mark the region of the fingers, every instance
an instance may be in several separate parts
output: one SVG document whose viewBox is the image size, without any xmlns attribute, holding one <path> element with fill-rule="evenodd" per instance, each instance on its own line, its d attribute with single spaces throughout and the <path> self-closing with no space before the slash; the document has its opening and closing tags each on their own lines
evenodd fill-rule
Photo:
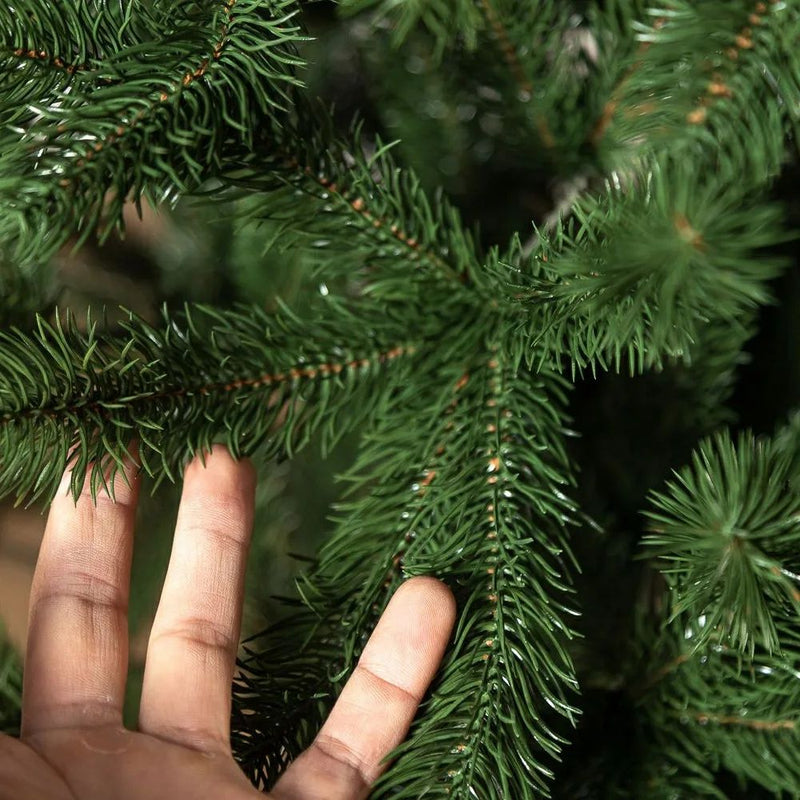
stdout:
<svg viewBox="0 0 800 800">
<path fill-rule="evenodd" d="M 130 486 L 119 473 L 114 482 L 115 502 L 101 489 L 95 503 L 90 495 L 88 478 L 76 505 L 69 491 L 68 472 L 52 504 L 35 571 L 30 600 L 29 625 L 22 708 L 22 738 L 54 728 L 121 724 L 128 655 L 127 610 L 134 521 L 138 490 L 137 468 L 129 461 L 125 469 Z"/>
<path fill-rule="evenodd" d="M 148 646 L 140 707 L 139 730 L 180 744 L 204 750 L 229 750 L 231 686 L 240 626 L 245 570 L 253 517 L 255 478 L 251 465 L 235 461 L 223 447 L 215 447 L 204 465 L 196 458 L 185 471 L 183 491 L 169 566 Z"/>
<path fill-rule="evenodd" d="M 384 769 L 383 758 L 404 739 L 418 707 L 441 661 L 455 618 L 455 603 L 449 590 L 441 583 L 431 578 L 416 578 L 408 581 L 397 590 L 367 644 L 360 660 L 330 715 L 311 747 L 291 765 L 274 789 L 275 800 L 353 800 L 367 797 L 371 785 Z"/>
</svg>

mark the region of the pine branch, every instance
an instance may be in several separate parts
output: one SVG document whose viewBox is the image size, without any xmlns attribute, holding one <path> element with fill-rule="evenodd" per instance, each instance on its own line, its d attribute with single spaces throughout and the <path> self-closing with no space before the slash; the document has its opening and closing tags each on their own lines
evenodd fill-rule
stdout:
<svg viewBox="0 0 800 800">
<path fill-rule="evenodd" d="M 524 105 L 530 104 L 528 111 L 535 131 L 542 146 L 547 150 L 555 148 L 557 143 L 548 120 L 541 107 L 541 100 L 535 101 L 536 89 L 535 77 L 544 81 L 543 73 L 553 31 L 564 32 L 564 5 L 552 2 L 540 2 L 535 14 L 531 14 L 529 5 L 501 0 L 478 0 L 478 6 L 485 20 L 485 24 L 502 56 L 508 71 L 517 88 L 516 99 Z M 560 77 L 566 73 L 562 70 L 552 69 L 548 78 Z M 552 53 L 559 53 L 566 48 L 555 46 Z"/>
<path fill-rule="evenodd" d="M 649 12 L 654 21 L 650 26 L 639 26 L 640 47 L 610 98 L 591 138 L 598 143 L 611 132 L 627 152 L 624 159 L 629 162 L 632 154 L 668 150 L 673 156 L 695 160 L 702 158 L 728 180 L 740 180 L 743 174 L 759 184 L 774 175 L 780 167 L 784 151 L 782 133 L 787 124 L 796 124 L 800 115 L 800 65 L 796 45 L 800 31 L 800 11 L 795 4 L 747 1 L 694 3 L 683 0 Z"/>
<path fill-rule="evenodd" d="M 285 310 L 273 317 L 257 308 L 225 311 L 199 307 L 165 317 L 159 330 L 131 315 L 119 334 L 101 334 L 91 319 L 83 332 L 71 318 L 52 326 L 41 318 L 33 335 L 11 330 L 0 335 L 0 496 L 51 498 L 67 462 L 74 463 L 72 489 L 78 491 L 88 469 L 94 491 L 109 480 L 136 438 L 139 458 L 145 471 L 158 479 L 175 479 L 191 455 L 208 449 L 213 441 L 222 438 L 234 455 L 292 453 L 320 427 L 326 447 L 386 400 L 385 391 L 393 379 L 383 375 L 390 364 L 401 363 L 414 347 L 404 339 L 388 340 L 406 333 L 383 316 L 368 323 L 369 312 L 365 309 L 355 318 L 333 301 L 324 304 L 326 319 L 301 320 Z"/>
<path fill-rule="evenodd" d="M 302 609 L 247 641 L 234 684 L 231 729 L 231 741 L 235 758 L 254 786 L 263 789 L 271 787 L 293 758 L 309 746 L 328 714 L 342 685 L 339 677 L 344 669 L 342 656 L 340 616 L 333 614 L 323 619 L 310 609 Z"/>
<path fill-rule="evenodd" d="M 511 127 L 529 148 L 532 137 L 539 148 L 549 153 L 562 144 L 553 123 L 569 122 L 557 110 L 574 100 L 583 53 L 579 40 L 580 34 L 569 21 L 569 7 L 554 0 L 542 0 L 534 4 L 511 0 L 475 0 L 466 4 L 461 0 L 438 0 L 421 3 L 414 0 L 346 0 L 343 7 L 348 15 L 374 7 L 373 28 L 390 26 L 394 46 L 403 45 L 420 25 L 426 27 L 434 40 L 432 61 L 439 62 L 466 56 L 469 65 L 466 70 L 480 75 L 480 83 L 484 85 L 489 81 L 503 99 L 503 105 L 496 110 L 504 119 L 504 127 Z M 475 85 L 470 93 L 469 102 L 481 101 Z"/>
<path fill-rule="evenodd" d="M 695 752 L 686 753 L 680 745 L 673 741 L 666 744 L 647 729 L 642 731 L 642 737 L 650 737 L 645 741 L 639 742 L 640 746 L 630 754 L 630 772 L 615 785 L 602 785 L 608 796 L 614 800 L 639 800 L 645 797 L 649 800 L 696 800 L 700 798 L 707 800 L 731 800 L 718 786 L 714 773 L 698 759 Z"/>
<path fill-rule="evenodd" d="M 659 759 L 680 767 L 685 774 L 710 775 L 725 768 L 742 780 L 759 784 L 769 791 L 794 796 L 800 792 L 800 768 L 795 757 L 800 729 L 797 713 L 800 689 L 797 669 L 800 657 L 795 621 L 783 617 L 777 625 L 782 653 L 770 654 L 757 647 L 751 658 L 743 659 L 738 651 L 713 641 L 698 649 L 694 640 L 695 626 L 685 627 L 686 615 L 679 624 L 670 625 L 664 630 L 655 646 L 654 658 L 670 657 L 671 669 L 659 669 L 660 676 L 639 699 L 639 707 L 647 726 L 644 736 L 652 737 L 653 753 Z"/>
<path fill-rule="evenodd" d="M 650 47 L 649 42 L 635 42 L 635 31 L 645 17 L 644 0 L 613 0 L 607 3 L 593 4 L 589 13 L 592 31 L 597 31 L 598 51 L 597 68 L 594 83 L 595 89 L 593 93 L 598 98 L 606 98 L 600 106 L 586 139 L 587 143 L 596 148 L 602 145 L 608 130 L 613 122 L 629 81 L 642 64 L 642 58 Z M 656 26 L 662 24 L 656 19 Z"/>
<path fill-rule="evenodd" d="M 741 188 L 690 173 L 690 166 L 667 161 L 653 167 L 645 179 L 624 188 L 609 186 L 604 195 L 579 202 L 570 221 L 542 240 L 542 247 L 527 263 L 516 244 L 507 255 L 488 267 L 490 273 L 505 281 L 513 302 L 520 304 L 523 334 L 532 345 L 527 357 L 538 350 L 560 363 L 565 359 L 574 371 L 628 367 L 632 373 L 661 365 L 666 357 L 689 360 L 692 346 L 709 320 L 733 320 L 770 299 L 765 284 L 780 271 L 781 261 L 758 251 L 782 240 L 779 209 L 742 198 Z"/>
<path fill-rule="evenodd" d="M 533 93 L 533 84 L 523 67 L 518 50 L 512 42 L 508 31 L 502 20 L 498 17 L 498 12 L 492 0 L 479 0 L 479 7 L 486 21 L 486 27 L 491 30 L 493 36 L 506 62 L 508 68 L 518 85 L 520 93 L 524 96 L 530 97 Z"/>
<path fill-rule="evenodd" d="M 88 72 L 66 69 L 55 79 L 51 70 L 15 69 L 0 86 L 14 111 L 0 118 L 0 207 L 3 211 L 0 234 L 14 263 L 46 259 L 77 229 L 86 237 L 100 224 L 106 233 L 119 223 L 123 203 L 146 196 L 157 202 L 197 185 L 218 169 L 225 147 L 232 142 L 251 142 L 253 120 L 286 103 L 286 86 L 297 81 L 293 73 L 299 62 L 294 45 L 303 38 L 291 19 L 295 8 L 289 0 L 278 0 L 266 6 L 258 0 L 230 0 L 201 3 L 173 0 L 148 11 L 133 6 L 125 13 L 124 36 L 109 34 L 123 12 L 104 3 L 95 11 L 80 3 L 80 12 L 48 8 L 57 32 L 67 31 L 62 42 L 51 34 L 49 45 L 40 46 L 40 63 L 89 64 Z M 40 31 L 26 29 L 28 3 L 35 12 L 42 0 L 29 0 L 5 12 L 2 29 L 12 56 Z M 79 40 L 88 39 L 78 47 L 69 37 Z M 77 56 L 59 55 L 74 50 Z"/>
<path fill-rule="evenodd" d="M 92 63 L 136 43 L 137 22 L 146 20 L 145 27 L 152 30 L 169 28 L 174 22 L 165 2 L 152 3 L 132 16 L 132 7 L 102 3 L 91 0 L 55 7 L 46 0 L 22 0 L 22 2 L 0 7 L 0 28 L 3 32 L 4 40 L 0 51 L 6 67 L 0 74 L 0 85 L 4 90 L 14 86 L 23 87 L 33 75 L 21 79 L 13 73 L 32 64 L 43 72 L 60 75 L 62 79 L 77 72 L 90 71 Z M 3 93 L 2 102 L 6 105 L 7 97 Z"/>
<path fill-rule="evenodd" d="M 398 0 L 341 0 L 340 7 L 344 14 L 353 15 L 373 10 L 376 23 L 388 22 L 391 28 L 393 42 L 396 47 L 401 46 L 418 26 L 422 25 L 428 30 L 436 43 L 436 59 L 440 59 L 445 51 L 458 39 L 462 39 L 467 49 L 472 50 L 477 46 L 478 36 L 485 22 L 474 0 Z"/>
<path fill-rule="evenodd" d="M 634 691 L 644 727 L 641 736 L 652 743 L 651 752 L 640 770 L 651 788 L 671 786 L 671 772 L 703 782 L 724 768 L 742 780 L 760 784 L 769 791 L 796 795 L 800 790 L 800 773 L 795 756 L 800 725 L 796 712 L 800 695 L 800 636 L 797 632 L 798 603 L 797 518 L 798 442 L 795 425 L 790 423 L 769 440 L 742 433 L 735 445 L 727 433 L 702 442 L 690 466 L 677 473 L 667 492 L 652 495 L 656 509 L 647 513 L 657 532 L 645 539 L 647 551 L 664 559 L 670 594 L 671 619 L 657 635 L 639 635 L 647 664 Z"/>
<path fill-rule="evenodd" d="M 560 395 L 559 380 L 550 374 L 534 379 L 516 374 L 506 352 L 490 350 L 487 360 L 470 374 L 461 402 L 469 417 L 461 422 L 463 443 L 446 452 L 470 452 L 469 460 L 459 457 L 460 472 L 450 477 L 439 468 L 425 491 L 439 502 L 445 522 L 422 538 L 418 529 L 402 560 L 407 573 L 435 573 L 459 588 L 463 609 L 453 648 L 445 660 L 439 680 L 407 742 L 398 750 L 397 763 L 375 789 L 376 797 L 527 798 L 547 794 L 550 760 L 558 755 L 562 742 L 551 717 L 572 719 L 575 712 L 567 698 L 576 685 L 566 644 L 571 634 L 566 621 L 566 544 L 563 526 L 574 510 L 562 490 L 570 472 L 557 434 L 563 422 L 558 410 Z"/>
<path fill-rule="evenodd" d="M 498 112 L 503 119 L 503 126 L 509 128 L 517 137 L 516 147 L 537 152 L 537 161 L 555 162 L 557 169 L 572 170 L 576 160 L 574 151 L 581 141 L 575 136 L 582 128 L 582 120 L 575 110 L 583 105 L 585 81 L 592 68 L 595 46 L 590 32 L 585 27 L 575 24 L 572 5 L 550 0 L 542 0 L 534 5 L 518 0 L 478 0 L 477 4 L 485 21 L 484 27 L 491 44 L 477 52 L 473 69 L 480 69 L 482 82 L 487 74 L 503 100 Z"/>
<path fill-rule="evenodd" d="M 692 467 L 682 469 L 664 491 L 651 496 L 656 508 L 648 513 L 654 532 L 645 539 L 650 553 L 664 559 L 664 570 L 673 590 L 675 615 L 686 613 L 705 622 L 694 636 L 697 648 L 716 638 L 752 655 L 757 645 L 771 651 L 781 647 L 776 619 L 800 613 L 800 562 L 796 556 L 800 532 L 800 497 L 789 487 L 794 452 L 788 453 L 772 444 L 743 433 L 735 445 L 729 435 L 720 435 L 703 443 L 693 457 Z"/>
<path fill-rule="evenodd" d="M 0 123 L 5 129 L 18 121 L 23 123 L 30 114 L 29 104 L 35 100 L 54 95 L 68 87 L 76 74 L 89 71 L 88 62 L 70 62 L 45 50 L 25 49 L 6 45 L 0 49 Z"/>
<path fill-rule="evenodd" d="M 261 786 L 276 778 L 275 770 L 307 743 L 311 732 L 305 727 L 298 737 L 285 729 L 286 702 L 298 702 L 319 720 L 354 666 L 369 633 L 399 582 L 408 574 L 435 574 L 454 586 L 464 607 L 454 649 L 447 659 L 441 679 L 398 760 L 375 790 L 377 796 L 418 797 L 423 789 L 438 796 L 532 797 L 534 791 L 545 791 L 549 761 L 562 743 L 550 717 L 575 713 L 567 698 L 575 684 L 567 651 L 564 521 L 573 511 L 562 490 L 569 471 L 559 438 L 561 385 L 556 376 L 517 377 L 508 353 L 486 350 L 486 337 L 495 330 L 497 319 L 491 315 L 466 320 L 436 347 L 436 357 L 417 360 L 414 378 L 366 435 L 365 445 L 346 482 L 350 485 L 336 532 L 299 588 L 318 625 L 297 654 L 290 646 L 291 625 L 272 632 L 268 652 L 247 659 L 245 667 L 258 684 L 243 684 L 237 692 L 242 727 L 259 733 L 244 736 L 240 761 Z M 284 699 L 270 704 L 255 695 L 278 691 Z M 468 364 L 461 363 L 456 353 L 470 353 Z"/>
<path fill-rule="evenodd" d="M 356 462 L 342 480 L 347 488 L 343 501 L 336 507 L 340 522 L 316 563 L 298 585 L 306 609 L 255 637 L 242 664 L 246 676 L 234 686 L 234 750 L 243 769 L 259 787 L 270 787 L 288 761 L 309 744 L 357 660 L 368 635 L 403 576 L 403 552 L 438 521 L 430 506 L 435 496 L 426 491 L 434 479 L 432 466 L 443 457 L 443 447 L 460 432 L 451 420 L 465 382 L 460 376 L 453 338 L 441 351 L 441 358 L 417 359 L 411 372 L 419 381 L 397 383 L 392 408 L 377 414 L 374 427 L 368 428 Z M 467 323 L 457 331 L 469 340 L 473 335 Z"/>
<path fill-rule="evenodd" d="M 293 118 L 265 125 L 255 148 L 229 161 L 223 178 L 223 200 L 230 195 L 224 189 L 231 186 L 243 193 L 257 193 L 247 206 L 248 220 L 271 219 L 281 222 L 280 235 L 274 244 L 282 248 L 306 247 L 325 276 L 345 275 L 371 295 L 387 300 L 407 300 L 410 295 L 429 290 L 431 281 L 447 281 L 463 301 L 474 302 L 474 290 L 481 280 L 480 255 L 472 233 L 465 229 L 458 212 L 440 192 L 429 198 L 412 171 L 400 168 L 391 156 L 390 146 L 378 140 L 368 148 L 357 125 L 348 140 L 341 140 L 330 129 L 330 117 L 302 97 L 295 97 Z M 459 284 L 472 284 L 472 292 L 464 293 Z"/>
</svg>

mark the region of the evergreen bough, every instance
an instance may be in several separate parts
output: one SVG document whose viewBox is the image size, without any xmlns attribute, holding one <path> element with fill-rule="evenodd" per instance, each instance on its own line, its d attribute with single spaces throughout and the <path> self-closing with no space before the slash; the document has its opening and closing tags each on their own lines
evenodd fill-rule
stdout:
<svg viewBox="0 0 800 800">
<path fill-rule="evenodd" d="M 590 522 L 577 506 L 566 402 L 572 380 L 587 373 L 669 371 L 688 384 L 699 429 L 710 432 L 726 419 L 725 402 L 758 306 L 770 300 L 769 282 L 785 265 L 773 248 L 792 234 L 768 192 L 795 148 L 800 111 L 800 6 L 795 0 L 668 1 L 655 9 L 635 0 L 567 4 L 550 0 L 343 0 L 340 6 L 401 48 L 427 41 L 435 70 L 462 69 L 461 92 L 474 90 L 478 68 L 494 89 L 474 92 L 474 103 L 498 103 L 508 124 L 496 138 L 530 142 L 531 157 L 585 178 L 584 189 L 554 223 L 487 248 L 442 193 L 430 192 L 387 144 L 357 123 L 345 132 L 303 86 L 306 42 L 302 10 L 293 0 L 155 0 L 140 3 L 20 1 L 0 8 L 0 219 L 3 331 L 0 335 L 0 495 L 22 502 L 50 500 L 66 463 L 76 464 L 74 488 L 88 469 L 96 491 L 115 472 L 135 439 L 144 471 L 156 480 L 178 480 L 187 458 L 221 439 L 235 455 L 289 457 L 319 430 L 326 448 L 352 429 L 363 431 L 359 456 L 346 475 L 334 533 L 300 581 L 295 613 L 246 645 L 234 691 L 233 749 L 246 773 L 264 787 L 315 735 L 394 588 L 409 575 L 434 574 L 449 584 L 460 602 L 459 622 L 436 684 L 373 797 L 535 798 L 563 791 L 557 765 L 583 708 L 575 662 L 576 564 L 570 544 Z M 638 655 L 627 681 L 635 709 L 636 759 L 629 770 L 606 776 L 597 797 L 725 797 L 716 775 L 726 769 L 747 785 L 800 797 L 798 721 L 800 452 L 795 418 L 772 439 L 719 432 L 699 445 L 691 464 L 652 496 L 643 555 L 659 559 L 665 579 L 629 634 Z M 125 204 L 170 203 L 187 194 L 229 210 L 244 224 L 263 225 L 265 246 L 306 252 L 324 286 L 299 309 L 187 306 L 152 324 L 132 314 L 117 327 L 56 313 L 30 322 L 31 311 L 46 309 L 45 266 L 60 247 L 120 228 Z M 17 678 L 1 677 L 0 689 L 14 701 Z"/>
</svg>

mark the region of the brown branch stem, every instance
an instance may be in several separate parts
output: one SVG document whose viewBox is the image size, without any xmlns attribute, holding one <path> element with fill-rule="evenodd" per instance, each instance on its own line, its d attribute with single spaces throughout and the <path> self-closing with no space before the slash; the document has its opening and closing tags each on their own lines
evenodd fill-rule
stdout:
<svg viewBox="0 0 800 800">
<path fill-rule="evenodd" d="M 622 77 L 613 90 L 589 136 L 589 142 L 596 147 L 604 137 L 611 125 L 622 99 L 625 88 L 643 62 L 643 57 L 654 42 L 643 42 L 637 50 L 637 59 Z M 707 121 L 709 107 L 722 98 L 731 98 L 732 90 L 720 74 L 714 73 L 711 78 L 703 95 L 699 97 L 694 108 L 686 114 L 686 122 L 690 125 L 702 125 Z M 772 0 L 768 3 L 759 0 L 754 6 L 754 10 L 748 17 L 748 25 L 741 29 L 734 39 L 734 44 L 726 49 L 725 53 L 732 67 L 736 65 L 742 52 L 753 48 L 752 29 L 763 24 L 765 15 L 769 13 L 770 5 L 776 5 Z M 659 18 L 654 23 L 654 29 L 658 30 L 667 23 L 667 18 Z"/>
<path fill-rule="evenodd" d="M 406 510 L 414 509 L 417 515 L 420 513 L 424 497 L 439 473 L 439 463 L 442 457 L 446 453 L 447 437 L 445 436 L 439 442 L 435 448 L 431 457 L 425 460 L 426 465 L 415 483 L 416 488 L 412 498 Z M 411 531 L 416 522 L 415 518 L 408 523 L 404 532 L 402 541 L 395 550 L 392 556 L 391 563 L 383 582 L 384 588 L 389 588 L 402 571 L 405 552 L 406 548 L 414 541 Z M 444 411 L 444 416 L 448 418 L 452 416 L 458 404 L 460 398 L 459 394 L 469 380 L 469 373 L 465 372 L 463 376 L 456 382 L 453 388 L 453 398 Z M 452 419 L 448 419 L 443 426 L 444 433 L 448 435 L 454 426 Z"/>
<path fill-rule="evenodd" d="M 71 75 L 77 72 L 89 71 L 91 68 L 88 63 L 72 63 L 58 56 L 53 56 L 43 49 L 31 48 L 14 48 L 7 46 L 0 48 L 10 54 L 24 61 L 31 61 L 45 65 L 51 66 L 64 71 Z"/>
<path fill-rule="evenodd" d="M 721 98 L 732 98 L 732 91 L 721 75 L 715 73 L 710 80 L 705 93 L 698 99 L 696 107 L 686 115 L 686 121 L 691 125 L 701 125 L 705 123 L 708 116 L 708 109 Z M 744 27 L 736 36 L 734 40 L 734 45 L 726 49 L 725 54 L 734 70 L 742 52 L 753 48 L 752 27 L 763 24 L 763 17 L 770 11 L 767 3 L 759 1 L 755 5 L 754 12 L 749 15 L 749 25 Z"/>
<path fill-rule="evenodd" d="M 347 370 L 366 368 L 375 363 L 386 363 L 404 355 L 412 354 L 416 348 L 412 346 L 398 346 L 387 351 L 379 353 L 370 358 L 353 359 L 346 362 L 329 362 L 311 366 L 303 366 L 293 367 L 283 372 L 266 373 L 250 378 L 240 378 L 232 381 L 208 383 L 187 387 L 183 386 L 132 396 L 129 402 L 134 403 L 194 395 L 208 396 L 214 394 L 224 394 L 246 388 L 256 389 L 264 387 L 275 387 L 303 379 L 326 378 L 337 375 Z M 46 408 L 34 408 L 15 413 L 7 412 L 0 416 L 0 423 L 7 424 L 23 418 L 40 417 L 58 418 L 64 414 L 75 414 L 102 410 L 106 401 L 96 399 L 90 400 L 58 409 Z"/>
<path fill-rule="evenodd" d="M 597 147 L 604 137 L 611 125 L 622 98 L 625 88 L 643 63 L 643 58 L 651 46 L 652 42 L 642 42 L 636 51 L 637 58 L 620 79 L 612 90 L 610 95 L 604 106 L 601 114 L 594 126 L 589 136 L 589 141 L 592 146 Z M 653 22 L 655 30 L 662 27 L 665 21 L 662 17 Z"/>
<path fill-rule="evenodd" d="M 448 276 L 459 280 L 463 283 L 468 279 L 465 274 L 457 274 L 450 265 L 435 253 L 423 248 L 417 239 L 409 235 L 396 224 L 389 222 L 371 211 L 362 197 L 351 197 L 347 190 L 339 186 L 332 180 L 316 172 L 309 166 L 302 165 L 295 156 L 288 156 L 286 164 L 291 169 L 300 171 L 308 178 L 347 205 L 373 228 L 388 230 L 392 237 L 412 251 L 415 260 L 424 259 Z"/>
<path fill-rule="evenodd" d="M 710 723 L 729 726 L 739 726 L 761 731 L 778 731 L 782 730 L 793 731 L 797 728 L 795 720 L 773 720 L 753 719 L 736 715 L 724 715 L 702 712 L 695 712 L 692 716 L 699 723 L 704 725 Z"/>
<path fill-rule="evenodd" d="M 530 102 L 533 96 L 534 86 L 529 77 L 525 74 L 520 57 L 505 27 L 490 0 L 480 0 L 479 5 L 492 32 L 499 48 L 514 79 L 518 86 L 519 92 L 519 97 L 522 102 Z M 557 144 L 545 117 L 539 113 L 535 113 L 534 121 L 537 132 L 543 145 L 548 149 L 553 149 Z"/>
<path fill-rule="evenodd" d="M 635 697 L 639 697 L 643 695 L 671 673 L 689 660 L 690 654 L 683 653 L 676 657 L 666 664 L 645 678 L 633 693 Z"/>
<path fill-rule="evenodd" d="M 187 72 L 173 85 L 173 89 L 170 93 L 162 92 L 153 100 L 140 110 L 129 120 L 120 123 L 115 130 L 102 141 L 98 141 L 76 161 L 76 167 L 81 168 L 89 161 L 93 160 L 99 153 L 115 145 L 133 130 L 157 108 L 177 96 L 186 88 L 204 76 L 212 64 L 220 59 L 228 39 L 228 32 L 233 19 L 233 10 L 237 0 L 225 0 L 224 4 L 225 14 L 225 19 L 220 29 L 220 33 L 212 49 L 210 56 L 206 56 L 194 69 Z M 66 178 L 61 185 L 66 186 L 70 185 L 70 181 Z"/>
</svg>

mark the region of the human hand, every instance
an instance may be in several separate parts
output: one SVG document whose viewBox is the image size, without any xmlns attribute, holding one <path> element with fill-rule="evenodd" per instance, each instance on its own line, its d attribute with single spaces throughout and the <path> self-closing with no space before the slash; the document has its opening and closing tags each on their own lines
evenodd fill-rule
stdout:
<svg viewBox="0 0 800 800">
<path fill-rule="evenodd" d="M 252 523 L 255 479 L 250 465 L 234 461 L 224 448 L 215 447 L 203 466 L 197 459 L 187 468 L 169 567 L 148 645 L 138 731 L 123 729 L 122 709 L 128 659 L 127 604 L 138 481 L 133 465 L 127 471 L 130 487 L 118 476 L 115 486 L 116 502 L 98 494 L 96 506 L 85 491 L 75 506 L 64 483 L 52 505 L 33 581 L 24 677 L 21 738 L 0 737 L 0 800 L 223 800 L 249 800 L 266 797 L 251 786 L 232 758 L 229 735 L 231 686 L 240 627 L 245 567 Z M 325 725 L 310 748 L 291 765 L 269 796 L 275 800 L 354 800 L 366 797 L 387 753 L 401 742 L 442 656 L 454 619 L 454 602 L 448 590 L 435 579 L 419 578 L 407 581 L 394 595 Z"/>
</svg>

